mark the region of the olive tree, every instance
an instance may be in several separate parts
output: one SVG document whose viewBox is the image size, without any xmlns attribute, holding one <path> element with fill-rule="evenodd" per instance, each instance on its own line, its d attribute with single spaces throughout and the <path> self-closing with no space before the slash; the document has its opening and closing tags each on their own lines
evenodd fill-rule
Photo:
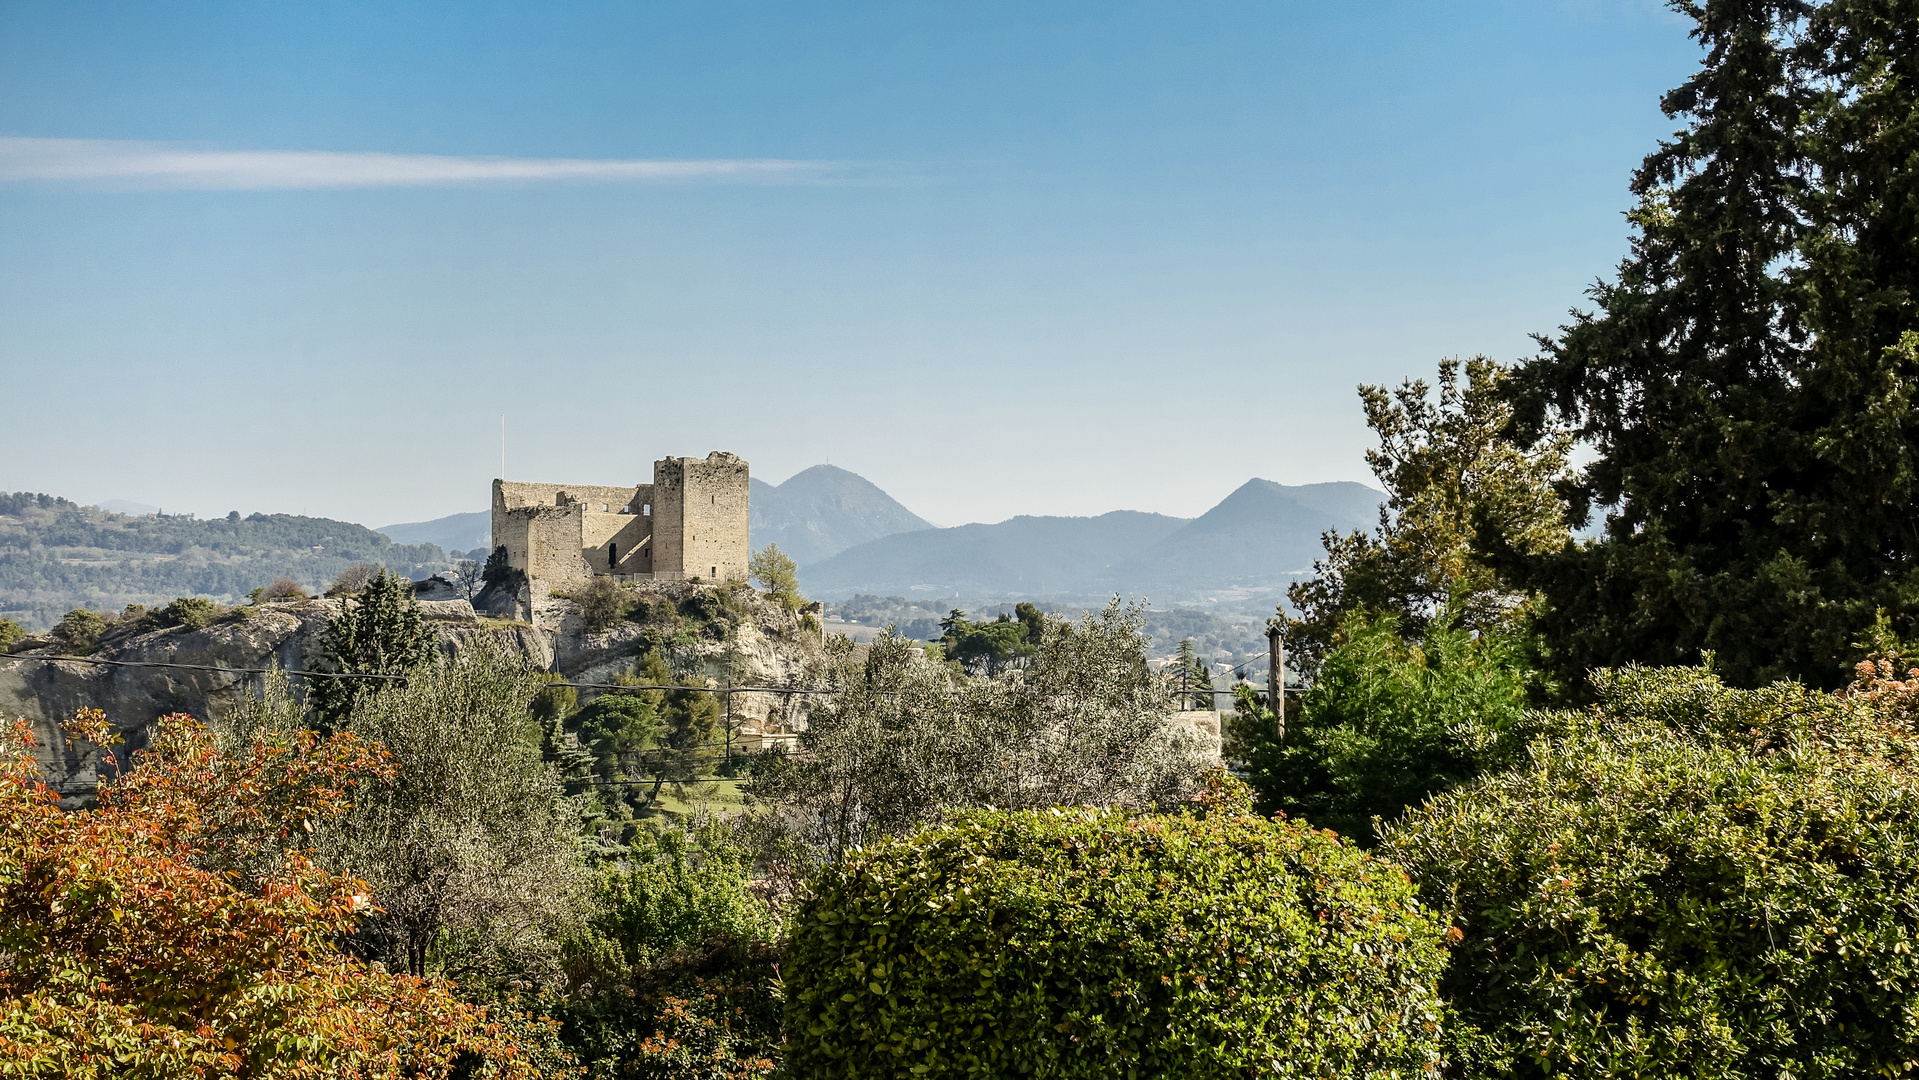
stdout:
<svg viewBox="0 0 1919 1080">
<path fill-rule="evenodd" d="M 1176 722 L 1174 692 L 1147 668 L 1142 608 L 1122 608 L 1116 601 L 1074 625 L 1048 619 L 1031 665 L 995 679 L 968 677 L 889 630 L 861 659 L 843 638 L 833 639 L 833 676 L 840 690 L 814 709 L 797 755 L 761 765 L 751 791 L 783 830 L 810 842 L 828 859 L 879 836 L 898 834 L 953 807 L 1028 809 L 1058 805 L 1147 806 L 1180 800 L 1194 789 L 1205 762 L 1198 737 Z"/>
<path fill-rule="evenodd" d="M 557 971 L 560 940 L 587 912 L 589 875 L 578 847 L 579 813 L 530 731 L 527 712 L 538 686 L 522 659 L 488 636 L 473 638 L 452 659 L 413 672 L 404 684 L 384 688 L 357 701 L 346 730 L 387 747 L 397 772 L 391 784 L 365 787 L 348 815 L 319 839 L 328 862 L 371 883 L 380 910 L 361 924 L 357 945 L 395 968 L 481 982 L 517 975 L 545 978 Z"/>
</svg>

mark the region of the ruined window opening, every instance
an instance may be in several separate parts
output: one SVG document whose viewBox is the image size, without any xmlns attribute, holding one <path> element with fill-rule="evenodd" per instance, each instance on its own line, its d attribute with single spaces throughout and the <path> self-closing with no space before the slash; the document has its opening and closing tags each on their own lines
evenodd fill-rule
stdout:
<svg viewBox="0 0 1919 1080">
<path fill-rule="evenodd" d="M 718 580 L 717 566 L 711 568 L 711 578 L 716 581 Z"/>
<path fill-rule="evenodd" d="M 642 516 L 650 516 L 651 510 L 650 504 L 643 504 L 642 511 Z"/>
<path fill-rule="evenodd" d="M 607 512 L 609 507 L 607 503 L 602 503 L 601 508 L 601 512 Z"/>
<path fill-rule="evenodd" d="M 612 568 L 617 565 L 617 547 L 616 543 L 609 543 L 608 548 L 608 557 L 609 567 Z"/>
</svg>

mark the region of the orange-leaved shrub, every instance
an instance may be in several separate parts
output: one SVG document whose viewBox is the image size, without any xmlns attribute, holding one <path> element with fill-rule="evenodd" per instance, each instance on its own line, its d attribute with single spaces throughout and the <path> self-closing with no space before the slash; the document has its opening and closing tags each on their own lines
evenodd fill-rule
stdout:
<svg viewBox="0 0 1919 1080">
<path fill-rule="evenodd" d="M 344 810 L 354 783 L 386 775 L 385 752 L 350 735 L 256 734 L 240 752 L 221 754 L 210 731 L 183 714 L 157 720 L 150 744 L 122 777 L 103 787 L 97 807 L 66 812 L 41 778 L 25 723 L 16 725 L 0 775 L 0 1076 L 69 1077 L 530 1077 L 567 1067 L 548 1026 L 520 1015 L 498 1016 L 456 997 L 449 985 L 375 970 L 335 946 L 374 902 L 360 881 L 322 871 L 297 844 L 315 824 Z M 107 746 L 111 729 L 99 710 L 83 710 L 68 727 L 69 737 Z"/>
</svg>

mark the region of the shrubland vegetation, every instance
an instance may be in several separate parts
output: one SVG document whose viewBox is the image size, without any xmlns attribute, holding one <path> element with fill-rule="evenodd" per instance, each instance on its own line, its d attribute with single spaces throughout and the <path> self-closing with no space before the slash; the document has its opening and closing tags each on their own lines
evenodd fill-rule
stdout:
<svg viewBox="0 0 1919 1080">
<path fill-rule="evenodd" d="M 340 949 L 337 943 L 376 908 L 366 882 L 326 869 L 287 831 L 329 821 L 351 805 L 354 793 L 391 776 L 384 751 L 349 734 L 319 740 L 311 731 L 260 730 L 221 749 L 205 728 L 183 715 L 159 719 L 126 778 L 103 790 L 97 808 L 67 813 L 39 780 L 24 724 L 12 731 L 0 788 L 5 873 L 0 875 L 0 939 L 9 960 L 0 976 L 0 1065 L 11 1075 L 73 1078 L 227 1076 L 287 1077 L 472 1075 L 476 1065 L 501 1078 L 552 1075 L 567 1061 L 550 1024 L 509 1008 L 489 1009 L 460 996 L 451 984 L 389 973 Z M 83 711 L 68 729 L 72 740 L 106 747 L 114 741 L 102 714 Z"/>
<path fill-rule="evenodd" d="M 829 645 L 830 682 L 841 689 L 815 706 L 795 755 L 758 764 L 752 790 L 777 810 L 770 825 L 828 859 L 882 836 L 898 834 L 959 806 L 1023 809 L 1059 805 L 1121 806 L 1142 809 L 1174 803 L 1190 795 L 1203 764 L 1194 737 L 1168 720 L 1175 707 L 1172 691 L 1145 665 L 1137 612 L 1115 605 L 1075 624 L 1049 620 L 1028 665 L 1000 679 L 968 678 L 896 635 L 885 635 L 862 655 L 841 637 Z"/>
<path fill-rule="evenodd" d="M 798 582 L 766 551 L 753 570 L 772 600 L 736 584 L 643 591 L 600 582 L 575 597 L 585 629 L 632 657 L 612 687 L 567 687 L 481 636 L 451 655 L 429 644 L 411 597 L 385 573 L 367 579 L 328 637 L 336 672 L 393 676 L 296 694 L 274 681 L 211 733 L 179 717 L 156 724 L 145 757 L 86 810 L 59 812 L 23 756 L 5 777 L 0 1064 L 18 1075 L 190 1074 L 527 1075 L 578 1067 L 597 1077 L 1321 1076 L 1859 1078 L 1911 1074 L 1918 1059 L 1919 675 L 1912 653 L 1913 326 L 1919 10 L 1899 1 L 1686 5 L 1707 60 L 1665 104 L 1684 129 L 1637 174 L 1634 248 L 1617 275 L 1533 360 L 1442 362 L 1436 383 L 1361 388 L 1388 507 L 1373 533 L 1329 537 L 1317 574 L 1278 615 L 1304 676 L 1281 727 L 1264 696 L 1239 691 L 1218 774 L 1177 709 L 1199 653 L 1152 671 L 1145 611 L 1116 604 L 1075 618 L 1028 609 L 976 620 L 956 609 L 919 641 L 890 632 L 868 647 L 798 632 Z M 812 649 L 816 699 L 795 752 L 735 761 L 715 751 L 716 694 L 703 659 L 764 620 Z M 750 802 L 737 814 L 662 813 L 667 790 L 745 777 Z M 65 648 L 93 648 L 119 624 L 76 610 L 57 630 Z M 134 617 L 190 624 L 229 615 L 185 601 Z"/>
</svg>

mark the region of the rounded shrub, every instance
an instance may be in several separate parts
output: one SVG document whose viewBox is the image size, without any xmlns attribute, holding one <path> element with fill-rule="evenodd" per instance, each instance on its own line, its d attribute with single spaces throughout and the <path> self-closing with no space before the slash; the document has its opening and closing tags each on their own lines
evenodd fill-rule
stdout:
<svg viewBox="0 0 1919 1080">
<path fill-rule="evenodd" d="M 71 652 L 82 654 L 91 653 L 99 647 L 100 639 L 107 629 L 107 622 L 100 614 L 84 609 L 75 609 L 68 612 L 53 629 L 53 637 L 58 644 Z"/>
<path fill-rule="evenodd" d="M 1594 679 L 1600 705 L 1588 713 L 1557 715 L 1520 766 L 1434 798 L 1385 831 L 1381 853 L 1409 867 L 1429 901 L 1445 908 L 1464 935 L 1441 985 L 1449 1004 L 1449 1072 L 1458 1077 L 1859 1077 L 1908 1074 L 1919 1048 L 1919 803 L 1904 766 L 1908 693 L 1824 694 L 1789 685 L 1751 691 L 1728 689 L 1702 669 L 1606 672 Z"/>
<path fill-rule="evenodd" d="M 158 613 L 163 626 L 180 626 L 194 630 L 205 629 L 220 612 L 219 606 L 211 600 L 200 597 L 180 597 L 162 608 Z"/>
<path fill-rule="evenodd" d="M 1405 874 L 1324 832 L 1253 816 L 1244 795 L 1236 805 L 1171 815 L 1135 816 L 1108 809 L 958 812 L 948 823 L 860 850 L 822 872 L 795 913 L 785 958 L 787 1070 L 794 1077 L 1225 1077 L 1426 1076 L 1438 1063 L 1436 980 L 1445 962 L 1444 927 L 1418 900 Z"/>
</svg>

